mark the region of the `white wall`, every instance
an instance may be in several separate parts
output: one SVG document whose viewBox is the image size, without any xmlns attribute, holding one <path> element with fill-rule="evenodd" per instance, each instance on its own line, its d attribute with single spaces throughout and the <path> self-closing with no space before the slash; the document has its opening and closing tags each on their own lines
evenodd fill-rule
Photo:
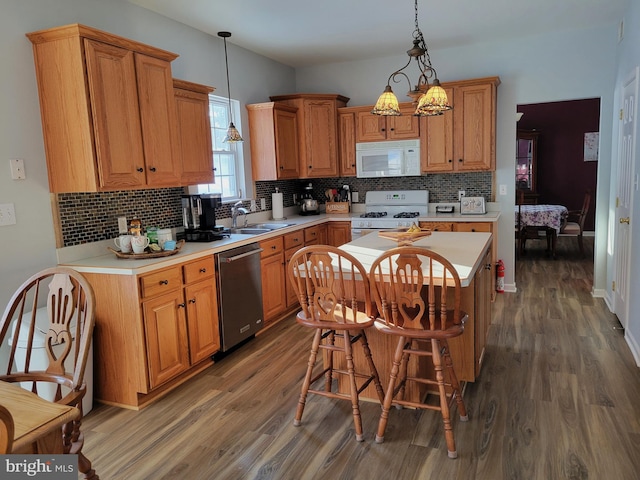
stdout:
<svg viewBox="0 0 640 480">
<path fill-rule="evenodd" d="M 640 318 L 638 314 L 640 307 L 639 285 L 640 275 L 640 224 L 640 197 L 637 181 L 633 189 L 633 202 L 631 208 L 631 219 L 630 226 L 631 230 L 630 285 L 628 324 L 625 333 L 625 337 L 635 356 L 636 362 L 640 367 Z M 616 83 L 616 112 L 621 107 L 618 101 L 621 95 L 623 82 L 627 79 L 631 71 L 640 65 L 640 2 L 632 1 L 624 19 L 624 37 L 618 49 L 618 59 Z M 616 175 L 614 170 L 611 180 L 611 194 L 610 204 L 612 231 L 616 222 L 615 209 Z M 614 263 L 610 260 L 608 267 L 607 288 L 608 297 L 612 298 L 611 283 L 614 278 Z M 636 176 L 640 173 L 640 152 L 637 144 L 635 154 L 635 162 L 634 169 Z M 640 122 L 636 121 L 636 140 L 640 142 Z M 617 154 L 617 145 L 613 145 L 613 159 Z M 614 140 L 618 131 L 616 127 Z"/>
<path fill-rule="evenodd" d="M 14 203 L 17 225 L 0 227 L 0 310 L 4 309 L 12 293 L 23 280 L 36 271 L 56 264 L 56 252 L 35 74 L 31 44 L 24 33 L 72 23 L 81 23 L 173 52 L 181 55 L 172 64 L 174 77 L 214 86 L 217 94 L 227 97 L 223 43 L 218 39 L 121 0 L 1 0 L 0 29 L 0 57 L 3 65 L 0 73 L 0 204 Z M 232 96 L 241 101 L 244 126 L 248 125 L 244 104 L 268 101 L 269 95 L 293 92 L 296 84 L 293 69 L 228 43 Z M 10 180 L 9 158 L 24 158 L 27 179 L 23 181 Z M 244 142 L 248 160 L 249 144 Z"/>
<path fill-rule="evenodd" d="M 442 82 L 499 75 L 502 82 L 498 88 L 497 133 L 497 166 L 494 185 L 504 184 L 508 186 L 508 196 L 495 196 L 503 212 L 499 225 L 498 257 L 504 260 L 506 268 L 505 284 L 509 287 L 514 288 L 514 268 L 513 207 L 515 200 L 515 171 L 516 105 L 522 104 L 601 97 L 600 152 L 596 213 L 597 233 L 594 289 L 604 291 L 606 279 L 606 234 L 611 142 L 611 124 L 616 63 L 617 25 L 611 27 L 518 38 L 509 41 L 430 51 L 432 61 Z M 385 86 L 388 76 L 408 60 L 403 50 L 397 56 L 297 69 L 297 90 L 301 92 L 327 92 L 339 93 L 351 98 L 350 106 L 373 104 Z M 402 101 L 400 94 L 408 90 L 407 84 L 399 84 L 393 89 Z M 408 25 L 407 42 L 410 46 L 410 25 Z M 415 82 L 417 75 L 410 75 Z"/>
</svg>

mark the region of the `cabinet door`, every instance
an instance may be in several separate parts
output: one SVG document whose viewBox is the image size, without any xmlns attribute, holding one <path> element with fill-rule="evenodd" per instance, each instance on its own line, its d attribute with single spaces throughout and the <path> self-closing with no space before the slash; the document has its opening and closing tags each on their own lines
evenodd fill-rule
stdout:
<svg viewBox="0 0 640 480">
<path fill-rule="evenodd" d="M 422 168 L 422 172 L 448 172 L 453 171 L 455 167 L 453 157 L 454 153 L 453 149 L 454 143 L 453 112 L 449 111 L 440 116 L 426 117 L 426 146 L 426 155 L 421 155 L 423 163 Z M 444 88 L 451 104 L 454 104 L 454 92 L 452 88 Z M 454 110 L 459 107 L 454 105 Z"/>
<path fill-rule="evenodd" d="M 187 322 L 189 343 L 190 361 L 194 364 L 212 355 L 220 349 L 219 321 L 218 316 L 218 305 L 214 280 L 210 279 L 196 283 L 185 288 L 185 295 L 187 310 Z"/>
<path fill-rule="evenodd" d="M 338 122 L 339 126 L 339 142 L 340 176 L 356 176 L 356 160 L 355 143 L 356 145 L 355 132 L 356 127 L 355 114 L 352 112 L 347 112 L 339 114 Z"/>
<path fill-rule="evenodd" d="M 154 388 L 171 379 L 188 369 L 189 365 L 189 359 L 185 318 L 185 310 L 181 290 L 174 290 L 163 295 L 146 301 L 142 303 L 147 355 L 149 380 L 150 388 Z"/>
<path fill-rule="evenodd" d="M 196 92 L 180 88 L 174 88 L 177 111 L 178 127 L 180 145 L 181 171 L 181 183 L 185 185 L 204 184 L 214 183 L 211 130 L 209 116 L 209 101 L 208 94 Z"/>
<path fill-rule="evenodd" d="M 368 109 L 356 112 L 356 142 L 378 141 L 387 139 L 386 126 L 386 120 L 384 116 L 374 115 L 371 113 L 371 109 L 367 108 Z"/>
<path fill-rule="evenodd" d="M 104 44 L 96 41 L 84 39 L 85 57 L 91 105 L 100 186 L 107 189 L 143 187 L 146 183 L 145 162 L 140 115 L 138 107 L 138 95 L 134 57 L 134 53 L 126 49 Z"/>
<path fill-rule="evenodd" d="M 305 159 L 301 167 L 301 175 L 308 177 L 336 177 L 338 173 L 337 113 L 336 102 L 332 100 L 304 100 L 304 110 L 305 136 L 304 141 L 300 142 L 305 151 L 301 157 Z"/>
<path fill-rule="evenodd" d="M 351 222 L 330 222 L 328 225 L 328 245 L 338 246 L 342 245 L 351 241 Z"/>
<path fill-rule="evenodd" d="M 495 168 L 495 141 L 494 124 L 495 112 L 493 91 L 496 87 L 492 84 L 482 84 L 478 85 L 461 86 L 456 88 L 456 102 L 453 113 L 455 126 L 454 139 L 454 160 L 458 171 L 468 171 L 491 170 Z"/>
<path fill-rule="evenodd" d="M 412 139 L 416 139 L 420 138 L 420 123 L 419 118 L 413 115 L 415 108 L 412 106 L 408 107 L 400 107 L 401 115 L 399 116 L 391 116 L 386 118 L 387 128 L 387 138 L 391 140 Z"/>
<path fill-rule="evenodd" d="M 491 299 L 492 293 L 491 289 L 492 283 L 492 253 L 490 248 L 483 259 L 482 264 L 475 277 L 475 296 L 476 300 L 475 313 L 475 377 L 479 376 L 485 348 L 487 333 L 491 317 Z"/>
<path fill-rule="evenodd" d="M 138 89 L 140 116 L 142 126 L 147 185 L 152 187 L 169 186 L 176 186 L 180 184 L 180 156 L 179 139 L 177 125 L 177 116 L 170 62 L 140 54 L 135 54 L 135 60 Z"/>
<path fill-rule="evenodd" d="M 277 179 L 284 179 L 297 178 L 300 176 L 299 163 L 299 149 L 298 142 L 297 117 L 296 113 L 276 108 L 274 112 L 275 140 Z"/>
<path fill-rule="evenodd" d="M 285 251 L 285 269 L 284 273 L 285 279 L 286 303 L 286 307 L 288 308 L 299 304 L 298 298 L 292 284 L 289 274 L 289 267 L 291 258 L 300 248 L 292 248 Z"/>
<path fill-rule="evenodd" d="M 263 309 L 265 325 L 269 325 L 286 309 L 285 286 L 285 272 L 284 253 L 281 252 L 274 255 L 261 259 L 261 272 L 263 295 Z"/>
</svg>

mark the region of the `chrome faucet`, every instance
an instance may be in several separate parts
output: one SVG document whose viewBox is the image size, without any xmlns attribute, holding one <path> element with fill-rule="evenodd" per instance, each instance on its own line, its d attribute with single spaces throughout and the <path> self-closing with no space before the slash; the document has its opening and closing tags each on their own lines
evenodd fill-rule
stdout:
<svg viewBox="0 0 640 480">
<path fill-rule="evenodd" d="M 232 224 L 231 228 L 237 228 L 237 219 L 238 215 L 243 214 L 244 216 L 244 227 L 246 227 L 248 223 L 247 213 L 248 215 L 249 211 L 245 208 L 241 206 L 243 205 L 242 201 L 238 201 L 231 209 L 232 220 Z"/>
</svg>

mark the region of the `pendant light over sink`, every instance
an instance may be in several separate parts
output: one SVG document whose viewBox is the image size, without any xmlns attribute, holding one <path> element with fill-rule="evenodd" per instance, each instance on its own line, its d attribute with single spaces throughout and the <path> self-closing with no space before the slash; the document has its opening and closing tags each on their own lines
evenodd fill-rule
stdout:
<svg viewBox="0 0 640 480">
<path fill-rule="evenodd" d="M 224 42 L 225 58 L 226 72 L 227 88 L 229 107 L 230 124 L 223 142 L 232 143 L 243 142 L 243 139 L 235 126 L 233 122 L 232 113 L 231 100 L 230 89 L 229 74 L 226 39 L 231 36 L 231 32 L 221 31 L 223 32 L 218 32 L 218 36 L 222 38 Z"/>
<path fill-rule="evenodd" d="M 442 115 L 444 111 L 452 109 L 445 91 L 440 85 L 436 71 L 432 66 L 426 43 L 418 24 L 418 0 L 415 0 L 415 28 L 413 32 L 413 47 L 406 52 L 410 58 L 406 65 L 389 75 L 387 86 L 375 105 L 371 113 L 376 115 L 393 116 L 401 115 L 397 97 L 393 92 L 390 85 L 392 80 L 396 83 L 400 82 L 395 78 L 402 75 L 407 81 L 411 90 L 411 83 L 407 75 L 404 71 L 411 63 L 412 59 L 416 59 L 420 72 L 418 82 L 414 89 L 408 92 L 408 96 L 412 97 L 417 104 L 414 116 L 431 116 Z M 433 79 L 431 84 L 428 82 Z"/>
</svg>

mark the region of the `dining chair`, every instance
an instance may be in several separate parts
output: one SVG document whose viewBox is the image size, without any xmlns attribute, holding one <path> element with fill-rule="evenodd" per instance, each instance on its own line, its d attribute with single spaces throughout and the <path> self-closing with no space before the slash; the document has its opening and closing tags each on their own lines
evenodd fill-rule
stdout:
<svg viewBox="0 0 640 480">
<path fill-rule="evenodd" d="M 349 254 L 335 247 L 326 245 L 316 245 L 302 248 L 293 255 L 289 264 L 289 276 L 301 307 L 295 318 L 299 324 L 314 330 L 314 334 L 306 372 L 302 385 L 294 421 L 295 427 L 300 425 L 308 393 L 336 399 L 344 399 L 351 403 L 356 440 L 364 440 L 359 404 L 359 395 L 372 381 L 382 404 L 383 391 L 368 343 L 365 331 L 375 323 L 371 311 L 371 300 L 367 272 L 359 261 Z M 319 350 L 323 350 L 324 368 L 314 375 L 314 370 Z M 337 368 L 335 354 L 343 354 L 347 370 Z M 360 344 L 364 356 L 363 361 L 355 357 L 354 344 Z M 340 383 L 348 380 L 348 394 L 340 392 Z M 314 384 L 324 375 L 324 383 L 314 388 Z M 362 365 L 366 372 L 356 371 L 356 364 Z"/>
<path fill-rule="evenodd" d="M 521 212 L 525 197 L 524 190 L 520 189 L 516 189 L 516 203 L 518 207 L 518 211 L 516 219 L 515 228 L 516 255 L 517 258 L 522 251 L 523 239 L 523 228 L 521 220 Z"/>
<path fill-rule="evenodd" d="M 383 443 L 390 410 L 392 405 L 434 410 L 441 412 L 448 455 L 451 459 L 457 457 L 454 435 L 449 413 L 456 402 L 461 421 L 469 420 L 449 350 L 448 339 L 462 335 L 468 315 L 460 309 L 461 295 L 461 282 L 456 270 L 450 262 L 435 252 L 420 247 L 398 247 L 385 252 L 373 262 L 370 271 L 372 298 L 378 311 L 378 317 L 374 325 L 379 332 L 396 337 L 397 343 L 376 436 L 376 443 Z M 404 394 L 409 382 L 421 389 L 422 401 L 405 401 Z M 432 394 L 437 395 L 438 401 L 429 401 Z M 426 367 L 419 362 L 427 362 L 429 357 L 431 365 Z"/>
<path fill-rule="evenodd" d="M 580 210 L 569 210 L 566 220 L 563 224 L 560 231 L 560 236 L 575 237 L 581 254 L 583 258 L 585 255 L 583 240 L 584 224 L 587 213 L 588 213 L 591 201 L 591 191 L 587 190 L 584 196 L 582 206 Z"/>
<path fill-rule="evenodd" d="M 7 454 L 12 451 L 12 447 L 14 436 L 14 422 L 12 417 L 10 413 L 4 406 L 0 405 L 0 454 Z"/>
<path fill-rule="evenodd" d="M 70 268 L 55 267 L 40 271 L 26 280 L 12 296 L 0 321 L 0 345 L 6 341 L 9 345 L 8 357 L 0 369 L 0 381 L 17 383 L 36 394 L 41 390 L 53 390 L 53 402 L 76 407 L 82 412 L 82 400 L 86 392 L 84 377 L 94 325 L 95 300 L 92 287 L 81 274 Z M 64 453 L 78 454 L 78 467 L 84 478 L 99 479 L 82 450 L 84 439 L 81 429 L 81 417 L 64 425 L 61 431 Z M 47 353 L 44 360 L 41 349 Z"/>
</svg>

